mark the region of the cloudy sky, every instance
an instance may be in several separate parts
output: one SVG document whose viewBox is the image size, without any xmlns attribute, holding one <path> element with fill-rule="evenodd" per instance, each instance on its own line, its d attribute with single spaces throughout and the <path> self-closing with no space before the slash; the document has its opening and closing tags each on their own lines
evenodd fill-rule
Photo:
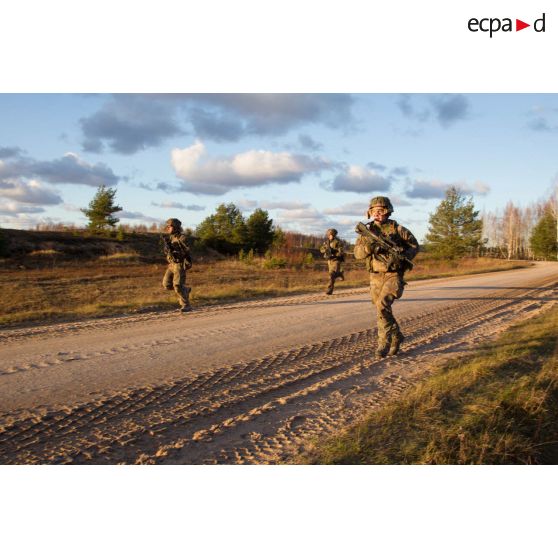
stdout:
<svg viewBox="0 0 558 558">
<path fill-rule="evenodd" d="M 221 203 L 234 203 L 248 214 L 257 206 L 266 209 L 277 224 L 285 229 L 321 235 L 331 225 L 347 238 L 353 238 L 354 224 L 363 217 L 370 197 L 387 194 L 396 206 L 393 217 L 422 238 L 428 229 L 428 217 L 452 184 L 473 196 L 477 209 L 495 211 L 511 200 L 522 206 L 549 194 L 558 177 L 558 95 L 546 94 L 194 94 L 140 95 L 0 94 L 0 226 L 7 228 L 28 228 L 45 221 L 86 224 L 80 208 L 86 207 L 100 183 L 116 188 L 122 223 L 159 223 L 169 217 L 179 217 L 185 226 L 195 227 Z"/>
</svg>

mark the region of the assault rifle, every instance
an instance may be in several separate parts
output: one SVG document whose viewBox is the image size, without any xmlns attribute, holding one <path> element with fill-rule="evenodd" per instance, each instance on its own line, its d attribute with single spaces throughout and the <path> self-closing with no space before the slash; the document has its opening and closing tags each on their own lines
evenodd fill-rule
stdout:
<svg viewBox="0 0 558 558">
<path fill-rule="evenodd" d="M 324 250 L 323 254 L 325 259 L 331 259 L 333 255 L 332 256 L 332 251 L 330 246 L 329 239 L 328 238 L 324 244 L 323 243 Z"/>
<path fill-rule="evenodd" d="M 371 231 L 364 223 L 360 222 L 356 226 L 355 231 L 367 239 L 373 247 L 375 255 L 386 264 L 388 271 L 407 271 L 412 269 L 413 265 L 412 261 L 403 255 L 403 248 L 399 246 L 390 239 Z"/>
<path fill-rule="evenodd" d="M 170 237 L 164 234 L 161 234 L 160 237 L 164 252 L 165 256 L 169 257 L 175 263 L 181 263 L 186 260 L 191 267 L 192 262 L 191 258 L 189 254 L 185 254 L 182 249 L 178 244 L 171 242 Z"/>
</svg>

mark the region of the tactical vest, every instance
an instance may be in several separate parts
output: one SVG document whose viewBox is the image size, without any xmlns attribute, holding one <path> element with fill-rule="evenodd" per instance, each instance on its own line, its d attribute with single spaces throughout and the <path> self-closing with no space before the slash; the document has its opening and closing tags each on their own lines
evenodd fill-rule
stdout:
<svg viewBox="0 0 558 558">
<path fill-rule="evenodd" d="M 389 219 L 386 223 L 379 225 L 373 224 L 370 228 L 377 233 L 381 233 L 384 237 L 388 238 L 398 246 L 405 248 L 405 242 L 401 237 L 398 229 L 399 225 L 396 221 Z M 366 258 L 366 269 L 370 272 L 387 272 L 386 264 L 372 254 L 370 256 Z"/>
<path fill-rule="evenodd" d="M 182 263 L 186 260 L 190 260 L 189 250 L 184 243 L 184 235 L 177 236 L 171 234 L 170 237 L 164 237 L 165 243 L 165 254 L 169 263 Z"/>
<path fill-rule="evenodd" d="M 381 226 L 374 225 L 373 228 L 380 232 L 384 236 L 388 238 L 399 246 L 404 248 L 405 244 L 399 233 L 398 228 L 399 226 L 397 222 L 393 220 L 389 220 Z"/>
</svg>

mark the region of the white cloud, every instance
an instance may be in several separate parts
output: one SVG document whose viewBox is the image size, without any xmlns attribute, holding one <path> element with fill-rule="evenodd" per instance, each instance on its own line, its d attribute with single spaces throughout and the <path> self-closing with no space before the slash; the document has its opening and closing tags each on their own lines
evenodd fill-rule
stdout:
<svg viewBox="0 0 558 558">
<path fill-rule="evenodd" d="M 123 211 L 115 212 L 115 216 L 121 219 L 140 220 L 152 222 L 156 222 L 160 221 L 160 218 L 146 215 L 140 212 L 121 210 Z"/>
<path fill-rule="evenodd" d="M 174 148 L 171 153 L 171 162 L 177 176 L 185 182 L 183 189 L 192 192 L 210 194 L 220 194 L 239 187 L 252 187 L 275 183 L 299 182 L 305 174 L 317 172 L 331 167 L 331 163 L 321 158 L 313 158 L 304 155 L 260 150 L 252 150 L 229 157 L 215 158 L 205 157 L 206 151 L 204 144 L 198 141 L 191 146 L 184 149 Z"/>
<path fill-rule="evenodd" d="M 306 202 L 286 201 L 261 201 L 245 199 L 240 199 L 233 203 L 243 211 L 247 211 L 258 208 L 265 210 L 293 210 L 309 208 L 311 204 Z"/>
<path fill-rule="evenodd" d="M 246 208 L 259 208 L 269 210 L 281 209 L 286 210 L 302 209 L 310 207 L 309 203 L 305 202 L 287 201 L 288 200 L 280 201 L 263 201 L 259 202 L 255 200 L 243 199 L 239 200 L 237 205 L 241 205 Z"/>
<path fill-rule="evenodd" d="M 286 201 L 274 202 L 261 202 L 261 208 L 270 210 L 275 209 L 283 209 L 287 210 L 304 209 L 310 207 L 310 203 L 300 202 L 291 202 L 284 200 Z"/>
<path fill-rule="evenodd" d="M 460 120 L 465 120 L 469 117 L 470 105 L 468 98 L 462 94 L 419 95 L 402 94 L 399 97 L 397 104 L 403 115 L 407 118 L 423 123 L 435 117 L 443 127 L 447 127 Z M 423 108 L 417 109 L 415 104 L 422 105 Z M 430 109 L 426 103 L 427 101 L 433 110 Z"/>
<path fill-rule="evenodd" d="M 97 187 L 103 184 L 110 186 L 114 185 L 118 182 L 118 178 L 109 167 L 102 163 L 92 164 L 82 159 L 74 153 L 68 152 L 61 158 L 57 160 L 42 162 L 35 162 L 30 169 L 35 175 L 39 176 L 48 182 L 55 183 L 86 184 L 87 185 Z"/>
<path fill-rule="evenodd" d="M 22 203 L 11 201 L 6 202 L 0 202 L 0 214 L 5 215 L 23 215 L 35 213 L 42 213 L 45 211 L 43 208 Z"/>
<path fill-rule="evenodd" d="M 297 128 L 311 124 L 319 124 L 332 128 L 346 128 L 353 123 L 352 108 L 355 100 L 348 94 L 241 94 L 120 94 L 111 96 L 97 112 L 80 120 L 84 138 L 83 147 L 88 151 L 99 152 L 108 146 L 117 153 L 130 154 L 146 148 L 160 145 L 164 141 L 172 137 L 193 133 L 199 138 L 220 142 L 235 141 L 248 136 L 279 136 Z M 306 148 L 317 148 L 319 144 L 312 141 L 306 143 Z"/>
<path fill-rule="evenodd" d="M 79 213 L 81 212 L 81 208 L 80 207 L 73 204 L 66 203 L 62 205 L 62 206 L 65 211 L 71 212 L 75 212 Z"/>
<path fill-rule="evenodd" d="M 240 199 L 238 201 L 234 202 L 237 207 L 242 211 L 246 211 L 260 207 L 260 205 L 256 200 Z"/>
<path fill-rule="evenodd" d="M 160 203 L 155 202 L 151 202 L 151 205 L 162 208 L 167 209 L 180 209 L 192 211 L 202 211 L 206 207 L 193 204 L 185 205 L 179 202 L 171 201 L 164 201 Z"/>
<path fill-rule="evenodd" d="M 83 184 L 96 187 L 102 184 L 109 186 L 115 185 L 119 179 L 109 167 L 103 163 L 92 164 L 82 159 L 76 153 L 68 152 L 60 158 L 49 161 L 38 161 L 32 158 L 15 155 L 6 162 L 0 161 L 0 178 L 8 179 L 35 178 L 54 184 Z"/>
<path fill-rule="evenodd" d="M 365 214 L 368 208 L 368 198 L 363 198 L 363 201 L 349 203 L 333 208 L 328 208 L 323 211 L 324 214 L 329 215 L 347 215 L 360 216 L 363 214 Z"/>
<path fill-rule="evenodd" d="M 314 208 L 309 208 L 307 209 L 298 209 L 286 210 L 279 212 L 279 218 L 299 221 L 318 219 L 316 218 L 322 219 L 323 217 L 322 213 L 321 213 Z"/>
<path fill-rule="evenodd" d="M 336 176 L 332 184 L 333 191 L 347 191 L 361 193 L 370 193 L 378 191 L 383 192 L 389 190 L 391 182 L 389 178 L 385 178 L 379 174 L 373 169 L 356 165 L 350 165 L 345 172 Z"/>
<path fill-rule="evenodd" d="M 485 195 L 490 191 L 490 187 L 486 184 L 480 181 L 475 181 L 472 185 L 462 181 L 449 183 L 435 180 L 415 180 L 405 194 L 412 198 L 433 199 L 443 199 L 447 190 L 451 187 L 455 187 L 465 194 L 474 194 Z"/>
<path fill-rule="evenodd" d="M 62 203 L 63 201 L 59 194 L 53 190 L 42 186 L 37 180 L 31 180 L 27 182 L 21 180 L 8 179 L 0 182 L 0 197 L 2 197 L 28 204 L 55 205 Z"/>
</svg>

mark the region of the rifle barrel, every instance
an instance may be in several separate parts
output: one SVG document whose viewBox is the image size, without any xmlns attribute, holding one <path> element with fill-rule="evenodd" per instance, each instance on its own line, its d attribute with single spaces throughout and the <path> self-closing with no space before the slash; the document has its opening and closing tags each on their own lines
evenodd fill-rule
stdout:
<svg viewBox="0 0 558 558">
<path fill-rule="evenodd" d="M 410 259 L 402 255 L 402 248 L 389 239 L 374 233 L 362 222 L 358 222 L 355 229 L 355 232 L 359 233 L 363 236 L 367 237 L 373 243 L 377 244 L 388 252 L 388 254 L 395 255 L 405 261 L 412 268 L 414 265 Z"/>
</svg>

